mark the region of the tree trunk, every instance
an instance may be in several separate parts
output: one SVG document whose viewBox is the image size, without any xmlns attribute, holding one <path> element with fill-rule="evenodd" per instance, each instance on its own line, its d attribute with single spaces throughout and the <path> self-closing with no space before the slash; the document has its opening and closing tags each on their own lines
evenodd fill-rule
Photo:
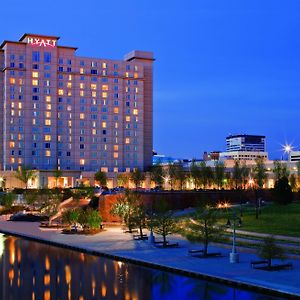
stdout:
<svg viewBox="0 0 300 300">
<path fill-rule="evenodd" d="M 140 236 L 142 240 L 143 238 L 143 233 L 142 229 L 142 225 L 141 223 L 139 227 L 140 232 Z"/>
</svg>

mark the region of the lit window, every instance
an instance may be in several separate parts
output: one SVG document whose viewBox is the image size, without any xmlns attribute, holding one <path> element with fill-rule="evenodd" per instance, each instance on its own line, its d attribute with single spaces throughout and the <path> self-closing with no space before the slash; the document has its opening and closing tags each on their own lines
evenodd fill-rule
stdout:
<svg viewBox="0 0 300 300">
<path fill-rule="evenodd" d="M 72 96 L 72 92 L 69 90 L 67 93 L 68 96 Z"/>
<path fill-rule="evenodd" d="M 39 77 L 39 73 L 37 72 L 32 72 L 32 77 L 34 78 L 38 78 Z"/>
<path fill-rule="evenodd" d="M 130 142 L 130 138 L 126 138 L 125 141 L 126 144 L 129 144 Z"/>
<path fill-rule="evenodd" d="M 102 85 L 102 91 L 108 91 L 108 85 Z"/>
<path fill-rule="evenodd" d="M 45 141 L 51 141 L 51 135 L 45 135 L 44 137 Z"/>
<path fill-rule="evenodd" d="M 64 93 L 63 89 L 58 89 L 58 95 L 64 95 Z"/>
<path fill-rule="evenodd" d="M 80 119 L 84 119 L 85 118 L 85 114 L 84 113 L 80 113 Z"/>
<path fill-rule="evenodd" d="M 119 146 L 118 145 L 114 145 L 114 151 L 118 151 L 119 150 Z"/>
<path fill-rule="evenodd" d="M 51 96 L 46 96 L 46 102 L 51 102 Z"/>
<path fill-rule="evenodd" d="M 11 157 L 10 160 L 11 163 L 15 163 L 15 158 Z"/>
<path fill-rule="evenodd" d="M 82 90 L 80 90 L 80 96 L 84 96 L 84 91 Z"/>
<path fill-rule="evenodd" d="M 96 129 L 92 129 L 92 135 L 96 135 L 97 134 L 97 130 Z"/>
<path fill-rule="evenodd" d="M 138 109 L 133 109 L 133 113 L 134 115 L 138 115 Z"/>
<path fill-rule="evenodd" d="M 80 68 L 80 74 L 84 74 L 84 68 Z"/>
<path fill-rule="evenodd" d="M 113 156 L 114 158 L 118 158 L 118 152 L 114 152 Z"/>
<path fill-rule="evenodd" d="M 36 119 L 32 119 L 32 124 L 35 125 L 36 125 Z"/>
<path fill-rule="evenodd" d="M 104 61 L 102 64 L 102 68 L 105 68 L 103 69 L 107 68 L 107 65 Z"/>
<path fill-rule="evenodd" d="M 106 167 L 101 167 L 101 172 L 103 172 L 107 173 L 108 172 L 108 168 Z"/>
<path fill-rule="evenodd" d="M 20 101 L 18 104 L 18 108 L 21 109 L 22 109 L 22 103 Z"/>
<path fill-rule="evenodd" d="M 92 91 L 92 97 L 96 97 L 97 96 L 97 92 L 96 91 Z"/>
<path fill-rule="evenodd" d="M 51 110 L 52 107 L 51 104 L 46 104 L 46 108 L 47 110 Z"/>
<path fill-rule="evenodd" d="M 51 116 L 51 112 L 50 111 L 46 111 L 45 113 L 45 117 L 48 118 L 52 117 Z"/>
<path fill-rule="evenodd" d="M 135 72 L 134 74 L 134 78 L 138 78 L 138 73 Z"/>
<path fill-rule="evenodd" d="M 129 77 L 129 73 L 127 71 L 125 74 L 125 77 Z"/>
<path fill-rule="evenodd" d="M 45 119 L 45 125 L 50 126 L 51 124 L 51 120 L 49 119 Z"/>
<path fill-rule="evenodd" d="M 67 83 L 67 88 L 72 88 L 72 83 L 70 82 Z"/>
<path fill-rule="evenodd" d="M 91 84 L 91 88 L 92 90 L 96 90 L 97 89 L 97 85 L 95 84 Z"/>
<path fill-rule="evenodd" d="M 10 84 L 15 84 L 15 78 L 10 78 L 9 82 L 10 80 Z"/>
<path fill-rule="evenodd" d="M 118 123 L 116 121 L 115 126 L 115 128 L 118 128 Z"/>
<path fill-rule="evenodd" d="M 80 165 L 84 165 L 85 164 L 85 160 L 84 159 L 80 159 Z"/>
<path fill-rule="evenodd" d="M 48 157 L 52 156 L 51 155 L 51 151 L 50 150 L 46 150 L 45 152 L 45 156 Z"/>
<path fill-rule="evenodd" d="M 102 98 L 107 98 L 107 92 L 102 92 Z"/>
<path fill-rule="evenodd" d="M 34 79 L 36 80 L 32 80 L 32 84 L 33 86 L 37 86 L 38 84 L 38 80 Z"/>
<path fill-rule="evenodd" d="M 129 122 L 130 122 L 130 116 L 126 116 L 126 121 Z"/>
<path fill-rule="evenodd" d="M 70 119 L 68 122 L 68 126 L 71 127 L 72 125 L 72 121 Z"/>
<path fill-rule="evenodd" d="M 115 114 L 119 113 L 119 108 L 118 107 L 114 107 L 114 113 L 117 113 Z"/>
<path fill-rule="evenodd" d="M 106 122 L 102 122 L 102 128 L 106 128 L 107 127 L 107 123 Z"/>
<path fill-rule="evenodd" d="M 84 89 L 84 83 L 80 83 L 80 89 Z"/>
<path fill-rule="evenodd" d="M 69 75 L 68 78 L 69 81 L 73 80 L 72 79 L 72 75 Z"/>
<path fill-rule="evenodd" d="M 10 148 L 14 148 L 15 146 L 15 142 L 11 141 L 10 142 L 9 144 Z"/>
</svg>

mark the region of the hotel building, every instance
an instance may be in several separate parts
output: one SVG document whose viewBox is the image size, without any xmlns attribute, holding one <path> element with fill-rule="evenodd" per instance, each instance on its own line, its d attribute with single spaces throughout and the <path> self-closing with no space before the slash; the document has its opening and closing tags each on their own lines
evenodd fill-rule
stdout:
<svg viewBox="0 0 300 300">
<path fill-rule="evenodd" d="M 1 105 L 0 114 L 0 170 L 15 170 L 21 166 L 29 166 L 33 169 L 40 170 L 88 171 L 123 172 L 138 168 L 145 170 L 152 165 L 152 78 L 153 52 L 132 51 L 121 60 L 81 57 L 76 55 L 76 47 L 64 46 L 59 45 L 59 37 L 30 34 L 24 34 L 19 41 L 4 41 L 0 47 L 0 101 Z"/>
</svg>

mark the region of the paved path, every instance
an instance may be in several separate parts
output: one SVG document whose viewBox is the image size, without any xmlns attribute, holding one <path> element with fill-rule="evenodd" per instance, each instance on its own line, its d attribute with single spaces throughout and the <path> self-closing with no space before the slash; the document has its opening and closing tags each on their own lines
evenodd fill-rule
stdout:
<svg viewBox="0 0 300 300">
<path fill-rule="evenodd" d="M 40 230 L 37 223 L 0 221 L 0 230 L 42 240 L 55 242 L 63 245 L 67 245 L 89 250 L 139 261 L 187 271 L 208 276 L 216 277 L 226 280 L 271 289 L 300 297 L 300 260 L 292 260 L 294 266 L 294 270 L 286 270 L 271 272 L 251 269 L 249 262 L 257 257 L 252 253 L 241 253 L 240 264 L 229 264 L 229 248 L 212 246 L 208 249 L 211 251 L 221 251 L 224 256 L 220 258 L 215 258 L 203 259 L 192 257 L 188 255 L 188 249 L 197 247 L 197 245 L 192 245 L 182 237 L 176 235 L 169 240 L 180 242 L 180 248 L 157 249 L 147 241 L 133 241 L 131 234 L 124 234 L 120 227 L 115 227 L 107 228 L 107 230 L 93 236 L 75 235 L 65 235 L 56 230 L 50 230 L 44 231 Z"/>
</svg>

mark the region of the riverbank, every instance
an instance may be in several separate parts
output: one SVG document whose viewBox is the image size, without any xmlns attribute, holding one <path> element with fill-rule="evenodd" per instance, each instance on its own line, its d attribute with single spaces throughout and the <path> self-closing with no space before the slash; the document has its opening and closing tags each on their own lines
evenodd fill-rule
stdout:
<svg viewBox="0 0 300 300">
<path fill-rule="evenodd" d="M 103 255 L 115 259 L 128 261 L 148 266 L 186 274 L 192 276 L 215 280 L 227 283 L 236 286 L 240 286 L 257 289 L 266 292 L 291 298 L 300 297 L 300 260 L 295 258 L 287 260 L 293 262 L 294 267 L 293 270 L 286 270 L 271 272 L 259 270 L 251 269 L 250 265 L 250 261 L 257 258 L 255 254 L 243 249 L 238 249 L 240 256 L 240 264 L 229 264 L 229 255 L 230 249 L 225 247 L 215 246 L 210 247 L 210 251 L 220 251 L 223 256 L 219 258 L 213 258 L 203 259 L 192 257 L 188 254 L 188 249 L 194 248 L 198 248 L 202 245 L 193 245 L 179 236 L 172 236 L 171 241 L 178 242 L 180 246 L 179 248 L 160 249 L 156 248 L 147 241 L 134 241 L 131 234 L 124 234 L 120 227 L 110 227 L 98 234 L 92 236 L 74 235 L 66 235 L 62 234 L 57 230 L 42 230 L 38 227 L 39 223 L 14 222 L 0 221 L 0 232 L 15 235 L 58 246 L 98 255 Z"/>
</svg>

